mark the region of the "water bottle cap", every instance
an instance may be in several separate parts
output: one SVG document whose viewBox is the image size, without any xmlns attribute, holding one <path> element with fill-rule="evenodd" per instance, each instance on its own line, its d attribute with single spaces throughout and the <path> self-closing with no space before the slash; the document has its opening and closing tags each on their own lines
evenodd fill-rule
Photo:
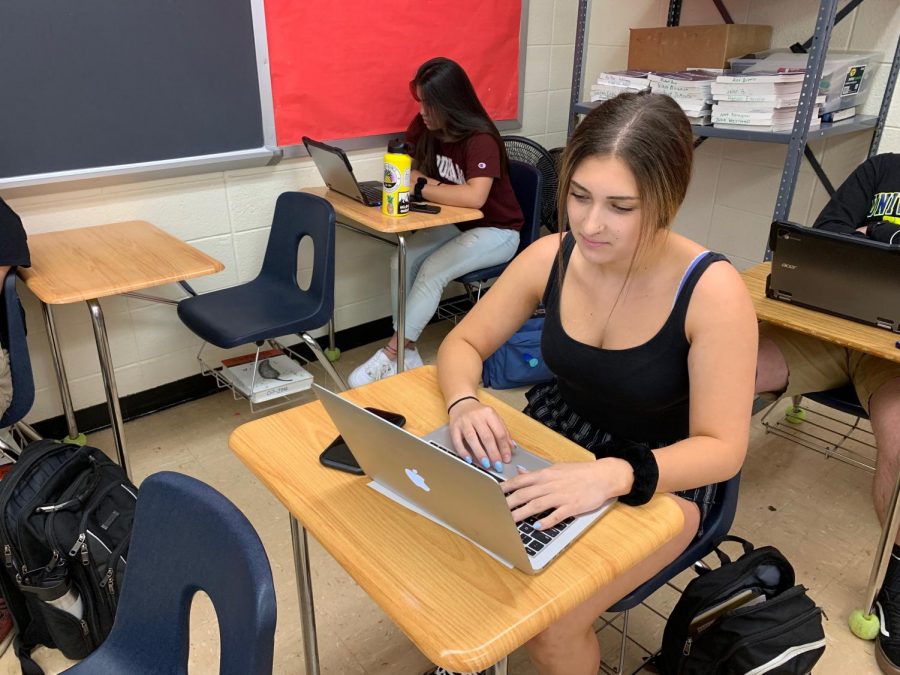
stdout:
<svg viewBox="0 0 900 675">
<path fill-rule="evenodd" d="M 533 368 L 537 367 L 539 363 L 538 359 L 534 358 L 532 358 L 528 361 L 528 365 Z"/>
<path fill-rule="evenodd" d="M 404 142 L 402 139 L 398 138 L 389 141 L 388 148 L 388 153 L 405 154 L 410 154 L 411 150 L 408 143 Z"/>
</svg>

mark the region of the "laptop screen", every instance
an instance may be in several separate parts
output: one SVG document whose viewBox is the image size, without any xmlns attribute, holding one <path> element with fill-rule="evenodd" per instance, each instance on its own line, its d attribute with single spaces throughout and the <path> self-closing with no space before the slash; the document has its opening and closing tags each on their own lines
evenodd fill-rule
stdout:
<svg viewBox="0 0 900 675">
<path fill-rule="evenodd" d="M 317 167 L 327 187 L 333 190 L 359 201 L 364 201 L 358 185 L 348 161 L 341 150 L 312 140 L 304 137 L 303 141 L 310 155 Z"/>
</svg>

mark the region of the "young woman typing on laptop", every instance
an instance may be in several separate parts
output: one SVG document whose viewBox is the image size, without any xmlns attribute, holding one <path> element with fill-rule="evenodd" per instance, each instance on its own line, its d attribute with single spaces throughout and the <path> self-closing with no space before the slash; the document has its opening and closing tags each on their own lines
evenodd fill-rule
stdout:
<svg viewBox="0 0 900 675">
<path fill-rule="evenodd" d="M 406 367 L 413 368 L 423 364 L 414 344 L 436 310 L 444 289 L 450 281 L 469 272 L 499 264 L 511 259 L 518 247 L 523 217 L 508 176 L 506 153 L 500 135 L 478 98 L 464 70 L 452 60 L 440 57 L 429 60 L 420 67 L 410 85 L 411 94 L 420 105 L 420 110 L 407 129 L 406 137 L 415 147 L 411 180 L 416 194 L 429 202 L 479 209 L 485 214 L 482 220 L 421 230 L 409 238 L 407 250 Z M 353 388 L 397 373 L 397 336 L 395 332 L 387 345 L 351 373 L 348 382 Z M 391 262 L 392 299 L 397 302 L 397 254 Z M 392 312 L 396 321 L 396 303 Z"/>
<path fill-rule="evenodd" d="M 596 462 L 561 464 L 518 476 L 503 484 L 516 521 L 551 510 L 539 523 L 547 529 L 566 517 L 592 511 L 612 496 L 627 504 L 642 504 L 656 493 L 668 493 L 684 513 L 684 528 L 677 537 L 527 643 L 527 650 L 541 673 L 596 674 L 601 657 L 592 625 L 598 614 L 670 563 L 702 529 L 704 517 L 714 499 L 714 485 L 737 474 L 747 449 L 756 353 L 756 320 L 748 294 L 736 270 L 724 258 L 669 230 L 690 182 L 693 148 L 691 128 L 679 106 L 667 96 L 627 93 L 600 105 L 580 123 L 566 149 L 560 178 L 560 234 L 543 237 L 518 256 L 488 293 L 442 343 L 438 360 L 439 381 L 449 410 L 451 432 L 458 454 L 486 466 L 510 458 L 511 438 L 499 415 L 476 398 L 482 361 L 509 338 L 542 301 L 547 311 L 540 348 L 556 379 L 529 390 L 526 413 L 596 454 Z"/>
</svg>

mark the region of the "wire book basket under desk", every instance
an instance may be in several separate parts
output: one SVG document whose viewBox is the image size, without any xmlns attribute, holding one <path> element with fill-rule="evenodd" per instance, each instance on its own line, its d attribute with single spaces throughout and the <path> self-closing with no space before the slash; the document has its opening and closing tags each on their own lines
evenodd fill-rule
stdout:
<svg viewBox="0 0 900 675">
<path fill-rule="evenodd" d="M 266 412 L 303 401 L 305 392 L 309 390 L 314 380 L 313 378 L 307 379 L 302 386 L 287 393 L 262 400 L 254 401 L 254 397 L 243 390 L 227 372 L 228 367 L 223 364 L 216 366 L 211 365 L 203 359 L 202 352 L 207 343 L 204 343 L 197 355 L 200 371 L 202 375 L 214 378 L 219 389 L 229 389 L 232 393 L 234 400 L 245 399 L 248 403 L 252 415 Z M 274 340 L 268 340 L 270 347 L 293 361 L 299 361 L 302 366 L 308 365 L 310 361 L 299 354 L 294 350 L 281 344 Z M 253 368 L 255 372 L 261 362 L 260 357 L 262 345 L 258 345 L 256 351 Z"/>
<path fill-rule="evenodd" d="M 822 454 L 827 458 L 833 458 L 874 473 L 875 469 L 876 446 L 869 422 L 861 417 L 807 400 L 789 402 L 786 410 L 778 401 L 769 407 L 761 421 L 767 433 L 772 433 Z"/>
</svg>

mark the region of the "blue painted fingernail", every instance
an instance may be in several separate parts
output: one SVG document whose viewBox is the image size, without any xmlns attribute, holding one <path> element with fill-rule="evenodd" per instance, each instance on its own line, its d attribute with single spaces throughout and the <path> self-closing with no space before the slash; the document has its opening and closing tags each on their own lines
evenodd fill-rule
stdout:
<svg viewBox="0 0 900 675">
<path fill-rule="evenodd" d="M 499 461 L 496 461 L 494 465 L 495 470 L 502 473 L 504 467 L 503 462 Z"/>
<path fill-rule="evenodd" d="M 471 456 L 467 456 L 466 455 L 465 460 L 468 464 L 473 464 L 473 460 Z"/>
<path fill-rule="evenodd" d="M 540 521 L 534 522 L 533 529 L 540 530 L 542 527 Z"/>
<path fill-rule="evenodd" d="M 490 469 L 491 463 L 490 465 L 490 461 L 487 457 L 483 457 L 481 460 L 481 465 L 486 469 Z"/>
</svg>

